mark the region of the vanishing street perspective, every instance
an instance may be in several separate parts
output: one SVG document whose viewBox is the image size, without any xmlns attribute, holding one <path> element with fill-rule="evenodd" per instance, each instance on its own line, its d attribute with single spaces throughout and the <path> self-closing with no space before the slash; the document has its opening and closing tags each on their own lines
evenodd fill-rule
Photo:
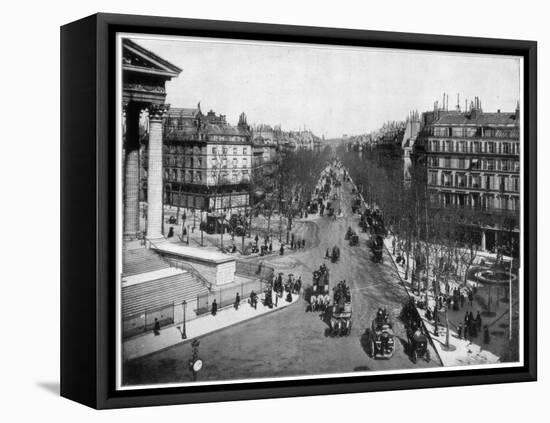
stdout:
<svg viewBox="0 0 550 423">
<path fill-rule="evenodd" d="M 398 371 L 518 362 L 521 357 L 521 192 L 520 161 L 521 99 L 519 58 L 435 54 L 262 43 L 137 37 L 121 39 L 120 71 L 122 75 L 119 152 L 121 245 L 118 293 L 120 388 L 160 384 L 192 383 Z"/>
</svg>

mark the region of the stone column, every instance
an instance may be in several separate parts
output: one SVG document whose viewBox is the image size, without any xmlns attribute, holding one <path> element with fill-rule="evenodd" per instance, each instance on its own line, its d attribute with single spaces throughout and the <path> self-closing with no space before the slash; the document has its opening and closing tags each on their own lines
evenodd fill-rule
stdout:
<svg viewBox="0 0 550 423">
<path fill-rule="evenodd" d="M 125 240 L 131 240 L 136 238 L 139 231 L 139 180 L 140 174 L 139 151 L 139 125 L 140 107 L 134 103 L 130 103 L 126 108 L 126 133 L 124 147 L 124 152 L 123 199 L 124 216 L 123 227 L 123 235 Z"/>
<path fill-rule="evenodd" d="M 166 110 L 166 106 L 152 105 L 149 108 L 149 141 L 148 150 L 147 201 L 148 205 L 147 228 L 146 234 L 148 239 L 152 241 L 159 241 L 163 239 L 162 229 L 163 207 L 163 156 L 162 152 L 163 144 L 163 135 L 162 118 Z"/>
</svg>

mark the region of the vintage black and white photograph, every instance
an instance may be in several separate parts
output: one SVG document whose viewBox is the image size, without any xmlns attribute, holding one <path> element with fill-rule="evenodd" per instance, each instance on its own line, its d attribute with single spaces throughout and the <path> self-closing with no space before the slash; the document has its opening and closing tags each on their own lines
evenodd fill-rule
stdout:
<svg viewBox="0 0 550 423">
<path fill-rule="evenodd" d="M 515 56 L 227 39 L 119 33 L 117 37 L 117 390 L 308 378 L 345 377 L 519 366 L 523 360 L 523 183 L 523 58 Z"/>
</svg>

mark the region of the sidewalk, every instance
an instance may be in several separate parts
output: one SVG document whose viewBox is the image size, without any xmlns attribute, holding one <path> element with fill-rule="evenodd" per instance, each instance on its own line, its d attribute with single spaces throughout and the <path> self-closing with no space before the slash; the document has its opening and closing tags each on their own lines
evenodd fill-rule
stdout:
<svg viewBox="0 0 550 423">
<path fill-rule="evenodd" d="M 238 311 L 231 306 L 218 311 L 216 316 L 209 314 L 186 322 L 186 331 L 187 339 L 183 340 L 181 334 L 182 322 L 167 327 L 160 330 L 160 334 L 156 335 L 152 332 L 133 338 L 123 341 L 122 348 L 123 361 L 127 361 L 151 354 L 158 351 L 166 349 L 180 343 L 191 341 L 193 339 L 266 314 L 280 310 L 296 302 L 301 297 L 297 294 L 291 296 L 293 297 L 291 303 L 285 301 L 284 297 L 278 299 L 278 307 L 269 308 L 264 306 L 259 299 L 257 309 L 252 308 L 246 301 L 242 301 Z"/>
<path fill-rule="evenodd" d="M 426 311 L 417 307 L 417 311 L 422 319 L 426 329 L 441 360 L 443 366 L 450 366 L 491 364 L 500 362 L 500 357 L 492 352 L 473 342 L 465 339 L 459 338 L 457 332 L 453 330 L 453 326 L 456 328 L 462 321 L 460 314 L 471 310 L 475 315 L 479 311 L 485 310 L 475 300 L 471 307 L 466 305 L 467 299 L 464 308 L 458 311 L 454 311 L 450 310 L 448 314 L 449 322 L 449 342 L 450 348 L 446 349 L 446 332 L 444 312 L 439 311 L 440 321 L 438 328 L 438 336 L 434 334 L 434 323 L 426 318 Z M 408 295 L 416 299 L 420 299 L 416 294 L 412 293 L 410 280 L 404 280 L 405 273 L 404 268 L 397 264 L 394 257 L 391 253 L 392 249 L 392 236 L 390 236 L 383 241 L 389 256 L 390 256 L 398 274 L 402 284 L 407 291 Z M 432 293 L 428 290 L 428 307 L 433 309 L 436 302 Z M 481 343 L 483 336 L 481 333 L 473 341 Z M 424 292 L 421 299 L 425 300 L 425 294 Z M 490 320 L 497 319 L 498 315 Z M 497 340 L 491 339 L 492 343 Z"/>
</svg>

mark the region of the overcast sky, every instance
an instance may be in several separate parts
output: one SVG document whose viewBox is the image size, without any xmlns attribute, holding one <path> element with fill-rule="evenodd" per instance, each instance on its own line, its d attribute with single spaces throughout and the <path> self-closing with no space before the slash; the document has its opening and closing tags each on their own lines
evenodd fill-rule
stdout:
<svg viewBox="0 0 550 423">
<path fill-rule="evenodd" d="M 180 76 L 167 84 L 167 102 L 174 107 L 195 107 L 199 101 L 203 112 L 213 109 L 217 113 L 225 114 L 230 123 L 236 124 L 240 113 L 246 112 L 249 123 L 281 124 L 284 130 L 310 129 L 317 135 L 329 138 L 364 133 L 378 129 L 386 120 L 404 120 L 411 110 L 425 111 L 433 109 L 433 104 L 437 99 L 441 104 L 443 92 L 449 93 L 449 109 L 456 106 L 458 92 L 462 109 L 466 98 L 480 97 L 485 111 L 513 111 L 520 96 L 520 62 L 518 58 L 493 56 L 419 52 L 290 44 L 276 44 L 227 40 L 223 42 L 185 38 L 174 40 L 133 39 L 136 42 L 168 61 L 183 69 Z"/>
</svg>

